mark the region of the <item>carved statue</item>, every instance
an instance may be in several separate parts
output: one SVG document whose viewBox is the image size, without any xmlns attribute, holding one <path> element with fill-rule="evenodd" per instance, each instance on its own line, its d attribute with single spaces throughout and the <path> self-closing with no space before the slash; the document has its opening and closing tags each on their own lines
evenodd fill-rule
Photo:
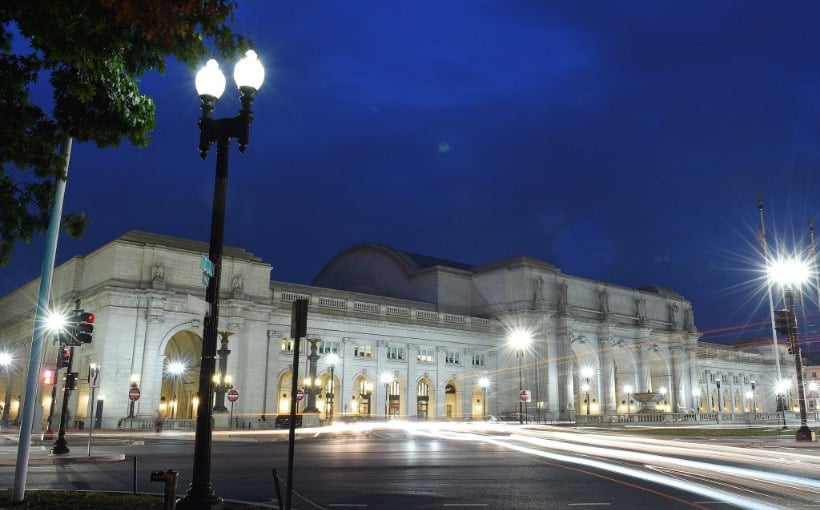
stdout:
<svg viewBox="0 0 820 510">
<path fill-rule="evenodd" d="M 559 299 L 559 308 L 565 309 L 568 303 L 568 286 L 565 280 L 560 284 Z"/>
<path fill-rule="evenodd" d="M 669 306 L 669 320 L 672 326 L 675 327 L 678 325 L 678 311 L 679 307 L 677 303 L 671 303 Z"/>
<path fill-rule="evenodd" d="M 640 322 L 645 322 L 647 318 L 646 311 L 646 302 L 645 298 L 641 297 L 636 301 L 637 305 L 637 312 L 638 318 Z"/>
<path fill-rule="evenodd" d="M 152 270 L 152 281 L 156 281 L 160 282 L 164 281 L 165 271 L 163 263 L 158 262 L 153 265 Z"/>
<path fill-rule="evenodd" d="M 242 275 L 237 275 L 232 278 L 231 289 L 233 293 L 241 293 L 243 288 L 244 281 Z"/>
<path fill-rule="evenodd" d="M 608 290 L 605 288 L 599 292 L 601 313 L 605 315 L 609 313 L 609 299 Z"/>
<path fill-rule="evenodd" d="M 543 277 L 533 278 L 534 298 L 534 302 L 537 303 L 544 302 L 544 296 L 543 291 L 544 281 Z"/>
</svg>

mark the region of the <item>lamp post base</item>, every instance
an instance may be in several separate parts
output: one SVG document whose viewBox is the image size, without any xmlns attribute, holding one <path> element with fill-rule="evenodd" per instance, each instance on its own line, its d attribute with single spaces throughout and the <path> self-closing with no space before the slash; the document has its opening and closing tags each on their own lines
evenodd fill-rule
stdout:
<svg viewBox="0 0 820 510">
<path fill-rule="evenodd" d="M 796 432 L 796 441 L 814 441 L 813 433 L 810 428 L 806 425 L 802 425 Z"/>
<path fill-rule="evenodd" d="M 213 487 L 209 484 L 200 491 L 195 491 L 190 488 L 187 494 L 176 501 L 175 508 L 179 510 L 197 510 L 201 509 L 216 510 L 224 510 L 224 503 L 223 499 L 215 495 Z"/>
<path fill-rule="evenodd" d="M 58 438 L 54 445 L 50 451 L 50 455 L 63 455 L 71 453 L 69 448 L 68 448 L 66 440 L 63 438 Z"/>
</svg>

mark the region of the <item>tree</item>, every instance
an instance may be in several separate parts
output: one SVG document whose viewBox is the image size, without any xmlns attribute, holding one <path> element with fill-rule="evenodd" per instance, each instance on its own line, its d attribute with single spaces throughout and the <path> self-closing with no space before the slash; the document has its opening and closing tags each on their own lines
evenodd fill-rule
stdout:
<svg viewBox="0 0 820 510">
<path fill-rule="evenodd" d="M 65 179 L 64 160 L 57 150 L 68 136 L 79 142 L 93 142 L 100 148 L 117 147 L 123 139 L 138 147 L 147 147 L 154 124 L 154 104 L 151 98 L 141 93 L 138 80 L 147 71 L 165 72 L 165 59 L 170 56 L 193 67 L 212 52 L 231 58 L 250 45 L 248 40 L 230 30 L 238 0 L 5 0 L 0 7 L 0 171 L 0 265 L 6 264 L 18 240 L 30 241 L 34 234 L 47 230 L 57 179 Z M 47 78 L 53 91 L 53 107 L 49 113 L 31 100 L 31 86 Z M 86 229 L 85 216 L 81 213 L 63 215 L 62 225 L 68 235 L 80 237 Z"/>
</svg>

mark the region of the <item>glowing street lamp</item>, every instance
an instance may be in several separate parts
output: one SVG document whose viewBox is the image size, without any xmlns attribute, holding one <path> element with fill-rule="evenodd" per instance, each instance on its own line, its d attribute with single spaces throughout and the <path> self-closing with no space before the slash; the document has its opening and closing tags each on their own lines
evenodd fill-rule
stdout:
<svg viewBox="0 0 820 510">
<path fill-rule="evenodd" d="M 807 424 L 807 419 L 801 350 L 800 349 L 795 308 L 801 285 L 809 279 L 810 273 L 808 264 L 795 257 L 786 259 L 782 258 L 772 262 L 768 269 L 769 278 L 781 286 L 782 290 L 785 309 L 776 311 L 776 331 L 787 336 L 789 343 L 789 353 L 794 355 L 797 379 L 798 401 L 800 416 L 800 426 L 796 432 L 796 441 L 812 441 L 812 434 Z M 784 427 L 785 425 L 785 410 L 784 412 Z"/>
<path fill-rule="evenodd" d="M 217 156 L 209 251 L 208 258 L 214 266 L 207 285 L 206 301 L 209 305 L 209 313 L 205 316 L 198 388 L 199 405 L 197 412 L 192 479 L 186 495 L 178 501 L 176 506 L 181 510 L 192 508 L 208 508 L 222 505 L 222 499 L 216 495 L 210 480 L 211 462 L 213 377 L 215 369 L 219 311 L 219 300 L 224 239 L 228 165 L 228 155 L 232 138 L 237 140 L 240 153 L 244 153 L 249 142 L 249 131 L 253 118 L 251 107 L 254 96 L 263 83 L 265 71 L 254 50 L 248 50 L 245 57 L 236 64 L 234 71 L 234 80 L 241 94 L 242 107 L 237 116 L 215 119 L 211 117 L 215 103 L 225 89 L 225 78 L 213 58 L 197 73 L 195 81 L 196 89 L 201 101 L 202 116 L 199 121 L 200 138 L 199 145 L 200 156 L 204 159 L 213 143 L 217 144 Z"/>
<path fill-rule="evenodd" d="M 176 410 L 178 405 L 177 394 L 177 384 L 180 377 L 188 369 L 185 363 L 181 361 L 171 361 L 167 367 L 167 371 L 172 377 L 172 387 L 171 414 L 170 418 L 173 419 L 177 417 L 177 413 Z"/>
<path fill-rule="evenodd" d="M 13 362 L 13 358 L 11 354 L 7 352 L 0 352 L 0 367 L 6 372 L 7 376 L 6 388 L 4 402 L 2 422 L 3 426 L 9 426 L 9 418 L 11 407 L 11 366 Z"/>
<path fill-rule="evenodd" d="M 590 394 L 589 396 L 590 385 L 589 378 L 593 375 L 594 371 L 591 367 L 585 367 L 581 369 L 581 374 L 584 378 L 584 382 L 582 388 L 586 395 L 586 415 L 588 420 L 590 414 Z"/>
<path fill-rule="evenodd" d="M 519 423 L 524 424 L 524 403 L 523 398 L 521 395 L 523 391 L 522 362 L 524 352 L 529 346 L 531 339 L 529 332 L 520 329 L 516 329 L 510 334 L 508 341 L 511 347 L 516 351 L 516 355 L 518 359 L 519 383 Z"/>
<path fill-rule="evenodd" d="M 335 353 L 330 353 L 327 357 L 327 361 L 330 371 L 330 391 L 326 396 L 328 407 L 327 416 L 329 423 L 332 423 L 333 419 L 335 400 L 335 384 L 334 369 L 339 360 L 339 356 Z"/>
<path fill-rule="evenodd" d="M 486 422 L 486 396 L 487 390 L 490 384 L 489 377 L 483 376 L 478 379 L 479 386 L 482 390 L 482 420 Z"/>
</svg>

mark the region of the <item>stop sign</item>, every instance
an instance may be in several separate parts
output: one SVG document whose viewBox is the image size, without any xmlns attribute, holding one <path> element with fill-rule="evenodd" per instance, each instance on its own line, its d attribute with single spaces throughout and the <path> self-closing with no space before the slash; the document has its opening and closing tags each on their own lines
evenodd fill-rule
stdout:
<svg viewBox="0 0 820 510">
<path fill-rule="evenodd" d="M 531 398 L 529 390 L 521 390 L 520 393 L 520 398 L 521 402 L 531 402 Z"/>
<path fill-rule="evenodd" d="M 239 399 L 239 393 L 236 389 L 232 389 L 227 393 L 227 397 L 230 402 L 235 402 Z"/>
<path fill-rule="evenodd" d="M 304 390 L 300 388 L 299 388 L 296 393 L 296 400 L 298 401 L 302 401 L 304 397 Z"/>
<path fill-rule="evenodd" d="M 139 388 L 135 386 L 136 387 L 131 387 L 129 391 L 129 399 L 132 401 L 138 401 L 140 398 L 140 390 Z"/>
</svg>

